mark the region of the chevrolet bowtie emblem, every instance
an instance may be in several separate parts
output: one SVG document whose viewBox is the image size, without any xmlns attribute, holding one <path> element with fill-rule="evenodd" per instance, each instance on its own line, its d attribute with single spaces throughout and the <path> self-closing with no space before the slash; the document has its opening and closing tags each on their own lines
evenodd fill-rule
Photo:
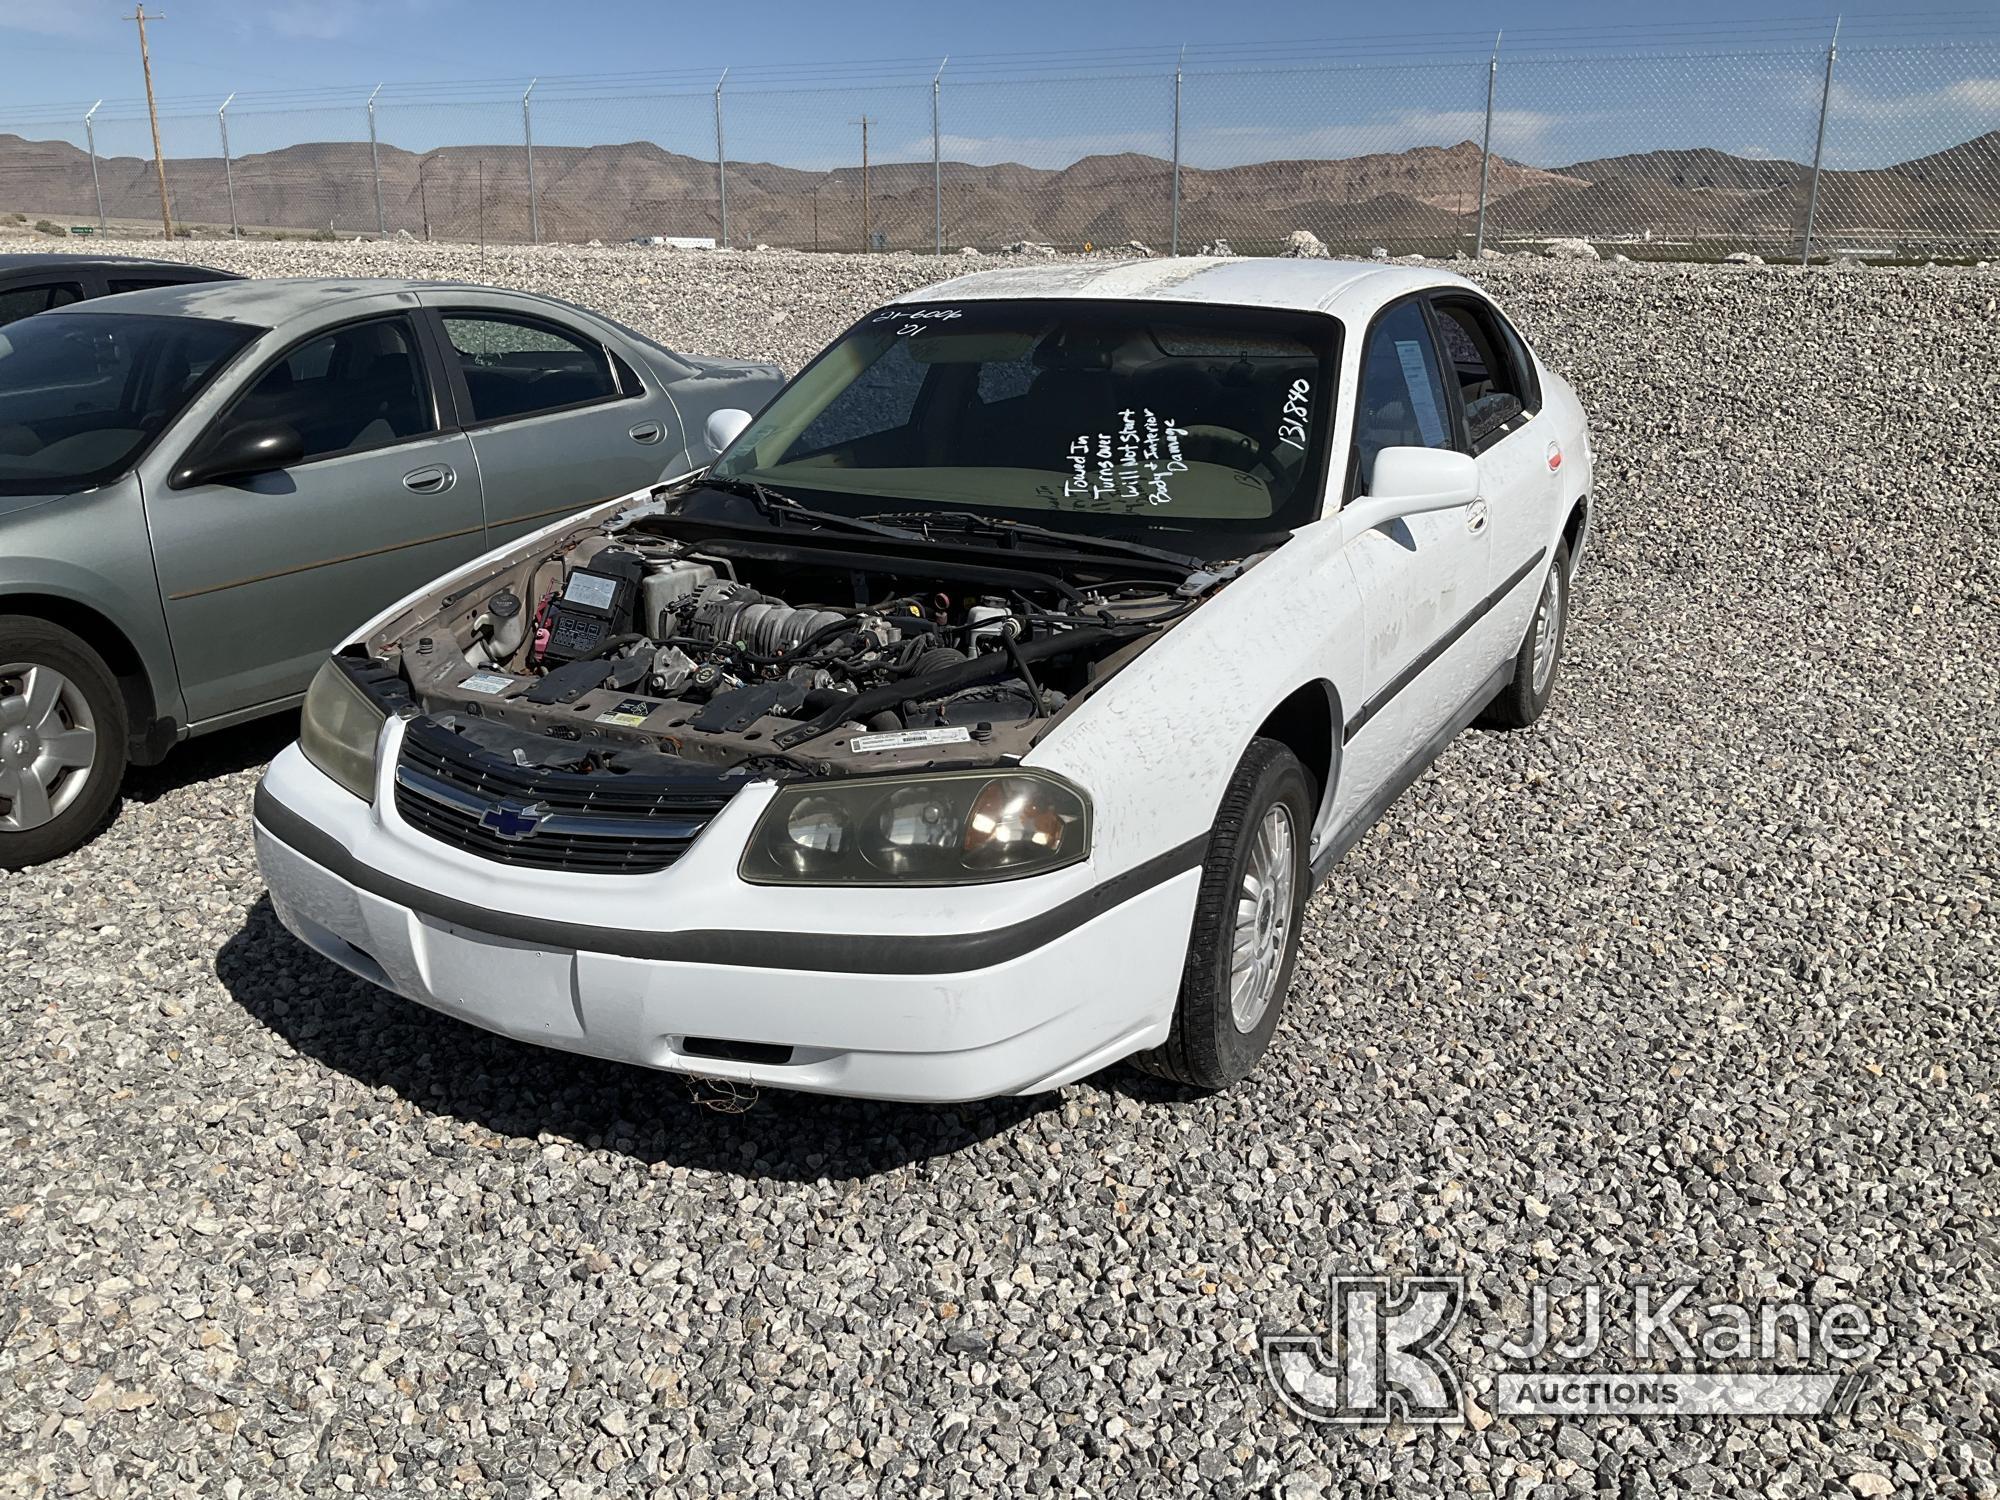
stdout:
<svg viewBox="0 0 2000 1500">
<path fill-rule="evenodd" d="M 503 840 L 517 841 L 532 837 L 543 821 L 546 811 L 542 804 L 527 804 L 509 802 L 496 805 L 483 812 L 480 819 L 481 825 Z"/>
</svg>

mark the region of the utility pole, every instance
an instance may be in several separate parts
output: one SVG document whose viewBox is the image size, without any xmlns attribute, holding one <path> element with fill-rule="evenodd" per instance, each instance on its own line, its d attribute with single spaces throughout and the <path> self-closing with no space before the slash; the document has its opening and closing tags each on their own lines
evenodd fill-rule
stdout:
<svg viewBox="0 0 2000 1500">
<path fill-rule="evenodd" d="M 432 236 L 430 219 L 428 213 L 427 180 L 428 153 L 419 157 L 419 176 L 420 202 L 424 241 L 430 243 Z"/>
<path fill-rule="evenodd" d="M 485 219 L 484 162 L 482 157 L 478 163 L 478 237 L 481 261 L 484 261 L 486 248 Z"/>
<path fill-rule="evenodd" d="M 862 252 L 872 251 L 872 217 L 869 187 L 869 128 L 872 120 L 864 114 L 858 120 L 861 132 L 861 168 Z"/>
<path fill-rule="evenodd" d="M 135 15 L 126 19 L 137 23 L 148 106 L 164 237 L 170 241 L 174 238 L 164 167 L 146 28 L 147 20 L 165 20 L 163 13 L 148 17 L 141 3 L 135 7 Z"/>
</svg>

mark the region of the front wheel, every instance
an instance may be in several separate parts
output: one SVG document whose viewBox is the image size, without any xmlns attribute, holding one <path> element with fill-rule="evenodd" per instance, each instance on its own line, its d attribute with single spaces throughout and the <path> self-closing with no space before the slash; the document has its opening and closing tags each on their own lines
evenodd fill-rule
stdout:
<svg viewBox="0 0 2000 1500">
<path fill-rule="evenodd" d="M 1254 1070 L 1276 1028 L 1295 963 L 1310 879 L 1307 855 L 1313 811 L 1312 782 L 1291 750 L 1272 739 L 1253 739 L 1224 796 L 1204 865 L 1181 990 L 1166 1043 L 1133 1058 L 1135 1065 L 1155 1075 L 1198 1088 L 1219 1089 L 1240 1081 Z"/>
<path fill-rule="evenodd" d="M 1545 578 L 1530 627 L 1515 660 L 1513 675 L 1507 686 L 1490 702 L 1475 723 L 1479 728 L 1501 730 L 1526 729 L 1542 715 L 1553 697 L 1562 658 L 1570 599 L 1570 553 L 1566 542 L 1559 542 Z"/>
<path fill-rule="evenodd" d="M 0 616 L 0 869 L 18 869 L 54 858 L 84 843 L 99 827 L 116 799 L 127 756 L 127 715 L 123 695 L 99 656 L 76 635 L 40 620 L 21 616 Z"/>
</svg>

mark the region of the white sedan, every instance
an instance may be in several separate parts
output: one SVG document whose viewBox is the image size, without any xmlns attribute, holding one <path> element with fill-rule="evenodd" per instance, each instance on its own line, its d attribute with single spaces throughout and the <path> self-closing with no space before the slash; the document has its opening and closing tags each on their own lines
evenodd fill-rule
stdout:
<svg viewBox="0 0 2000 1500">
<path fill-rule="evenodd" d="M 255 797 L 257 847 L 277 912 L 295 935 L 337 963 L 409 999 L 511 1037 L 627 1062 L 751 1084 L 900 1099 L 952 1100 L 1050 1089 L 1123 1059 L 1193 1086 L 1224 1087 L 1250 1074 L 1279 1023 L 1310 890 L 1463 727 L 1531 724 L 1556 688 L 1570 590 L 1589 532 L 1590 445 L 1580 403 L 1478 288 L 1440 271 L 1332 262 L 1204 259 L 1006 269 L 945 282 L 863 317 L 757 415 L 717 414 L 726 449 L 706 472 L 560 525 L 486 557 L 385 614 L 327 662 L 307 699 L 300 742 L 273 762 Z"/>
</svg>

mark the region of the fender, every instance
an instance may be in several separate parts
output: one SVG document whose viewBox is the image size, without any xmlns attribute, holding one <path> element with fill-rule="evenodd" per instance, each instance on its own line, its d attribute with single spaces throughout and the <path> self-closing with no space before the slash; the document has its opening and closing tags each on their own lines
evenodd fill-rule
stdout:
<svg viewBox="0 0 2000 1500">
<path fill-rule="evenodd" d="M 1116 874 L 1165 848 L 1205 835 L 1249 739 L 1279 705 L 1304 685 L 1324 681 L 1344 705 L 1361 701 L 1360 654 L 1347 647 L 1363 638 L 1361 607 L 1338 518 L 1321 518 L 1300 530 L 1185 618 L 1093 694 L 1088 710 L 1059 723 L 1025 761 L 1059 772 L 1090 792 L 1097 812 L 1098 845 L 1093 857 L 1104 874 Z"/>
<path fill-rule="evenodd" d="M 105 622 L 120 638 L 138 664 L 154 719 L 171 723 L 172 731 L 155 731 L 151 725 L 133 722 L 134 750 L 149 750 L 160 733 L 170 741 L 184 732 L 188 719 L 157 586 L 138 591 L 124 581 L 141 575 L 151 585 L 154 575 L 149 546 L 142 530 L 135 549 L 107 514 L 116 508 L 110 504 L 79 503 L 75 498 L 37 510 L 28 524 L 8 526 L 4 549 L 0 549 L 0 612 L 45 613 L 31 602 L 36 597 L 55 600 Z M 49 555 L 37 545 L 43 527 L 73 536 L 77 527 L 89 528 L 96 537 L 91 556 L 105 565 L 101 570 Z M 126 554 L 134 549 L 144 560 L 138 565 Z M 99 492 L 107 502 L 118 493 Z"/>
</svg>

